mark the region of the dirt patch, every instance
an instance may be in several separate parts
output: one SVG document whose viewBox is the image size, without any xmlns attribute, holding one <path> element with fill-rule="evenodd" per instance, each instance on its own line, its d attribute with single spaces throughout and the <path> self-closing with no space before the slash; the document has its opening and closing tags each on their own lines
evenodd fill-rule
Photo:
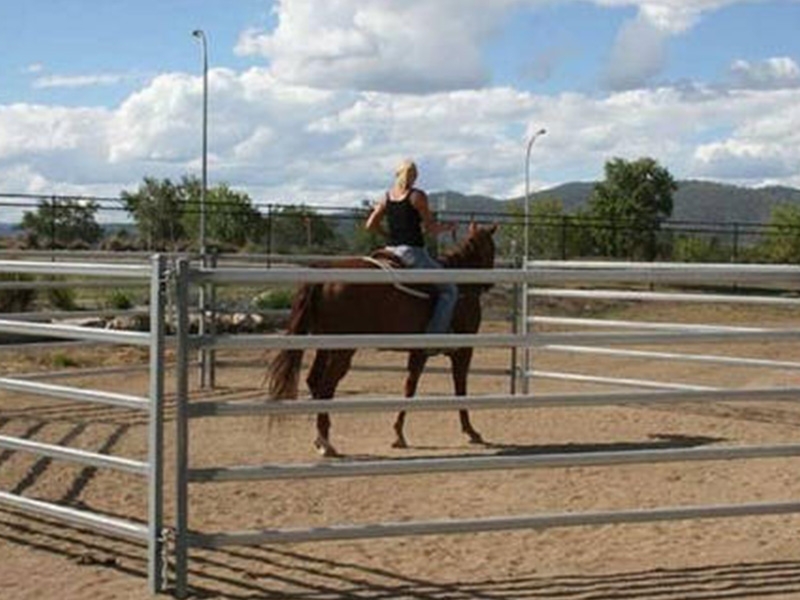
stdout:
<svg viewBox="0 0 800 600">
<path fill-rule="evenodd" d="M 800 598 L 800 515 L 429 537 L 237 548 L 192 553 L 190 581 L 195 598 L 448 598 L 672 599 Z M 663 506 L 778 501 L 800 499 L 796 459 L 765 459 L 754 461 L 734 461 L 305 481 L 196 485 L 191 488 L 190 527 L 206 532 L 262 528 L 511 515 Z M 795 403 L 695 403 L 666 407 L 551 408 L 473 412 L 473 423 L 490 444 L 473 447 L 461 434 L 455 413 L 410 413 L 406 430 L 411 449 L 391 449 L 393 415 L 334 415 L 332 436 L 346 460 L 464 455 L 513 455 L 738 444 L 794 443 L 800 433 L 800 411 Z M 0 598 L 147 599 L 144 547 L 4 508 L 0 510 Z M 146 456 L 146 420 L 136 412 L 1 393 L 0 433 L 136 458 Z M 146 518 L 146 491 L 140 479 L 2 450 L 0 454 L 0 489 L 137 520 Z M 315 462 L 313 417 L 198 419 L 191 424 L 192 466 Z M 536 352 L 536 368 L 741 388 L 799 384 L 800 371 L 571 355 Z M 796 326 L 799 314 L 783 309 L 726 311 L 717 308 L 631 305 L 614 317 L 655 320 Z M 220 368 L 216 391 L 194 393 L 194 398 L 263 398 L 262 367 Z M 800 361 L 799 345 L 786 343 L 696 344 L 668 350 Z M 355 370 L 341 383 L 340 396 L 400 394 L 403 374 Z M 141 395 L 147 392 L 146 373 L 70 378 L 69 384 Z M 146 357 L 138 351 L 101 352 L 89 349 L 69 353 L 80 366 L 141 364 Z M 52 358 L 3 354 L 3 373 L 53 369 Z M 404 354 L 364 351 L 357 355 L 356 366 L 404 366 Z M 470 381 L 471 394 L 503 393 L 510 387 L 507 377 L 473 376 Z M 507 368 L 510 352 L 501 349 L 476 351 L 475 367 Z M 537 379 L 533 393 L 615 389 Z M 447 374 L 426 373 L 419 394 L 449 394 Z M 172 470 L 168 462 L 166 510 L 170 525 L 173 513 Z M 169 398 L 168 457 L 173 457 L 172 402 Z M 222 354 L 219 358 L 260 359 L 260 353 Z M 485 331 L 507 331 L 504 324 L 488 323 Z M 448 360 L 437 356 L 430 366 L 445 367 Z"/>
</svg>

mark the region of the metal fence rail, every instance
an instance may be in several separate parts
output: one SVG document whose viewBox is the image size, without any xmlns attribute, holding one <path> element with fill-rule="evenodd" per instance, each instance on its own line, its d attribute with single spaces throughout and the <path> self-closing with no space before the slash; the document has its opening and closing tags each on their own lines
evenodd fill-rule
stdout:
<svg viewBox="0 0 800 600">
<path fill-rule="evenodd" d="M 624 392 L 546 394 L 528 395 L 434 396 L 423 396 L 412 398 L 341 398 L 333 402 L 325 400 L 271 401 L 195 401 L 185 408 L 186 416 L 193 418 L 217 416 L 295 415 L 320 412 L 337 413 L 359 413 L 394 412 L 402 410 L 427 411 L 453 411 L 459 408 L 496 410 L 549 408 L 556 407 L 578 407 L 626 405 L 672 404 L 703 401 L 746 402 L 796 402 L 800 396 L 800 387 L 789 387 L 702 391 L 692 390 L 671 390 Z"/>
<path fill-rule="evenodd" d="M 24 321 L 19 321 L 0 319 L 0 332 L 36 336 L 43 336 L 67 339 L 82 340 L 129 345 L 150 346 L 150 335 L 146 333 L 89 328 L 75 325 L 39 323 Z"/>
<path fill-rule="evenodd" d="M 148 510 L 147 523 L 140 523 L 73 508 L 0 490 L 0 503 L 25 511 L 128 539 L 147 542 L 148 585 L 153 594 L 163 590 L 163 435 L 165 320 L 167 270 L 164 258 L 157 255 L 146 265 L 127 265 L 92 263 L 0 261 L 0 273 L 12 273 L 27 276 L 58 276 L 58 281 L 32 279 L 4 282 L 2 288 L 35 288 L 106 286 L 119 283 L 150 288 L 149 316 L 151 327 L 148 333 L 107 330 L 73 325 L 31 322 L 26 320 L 36 315 L 6 315 L 0 321 L 0 332 L 32 336 L 149 347 L 150 357 L 150 388 L 148 397 L 51 384 L 24 378 L 0 377 L 0 389 L 33 396 L 75 401 L 148 412 L 148 460 L 139 460 L 102 454 L 10 436 L 0 436 L 0 447 L 12 451 L 20 451 L 95 467 L 112 469 L 147 478 Z M 64 276 L 82 277 L 80 281 L 60 280 Z"/>
<path fill-rule="evenodd" d="M 711 506 L 692 506 L 669 508 L 570 513 L 545 513 L 528 516 L 503 517 L 415 522 L 389 522 L 377 524 L 353 525 L 337 525 L 319 528 L 304 529 L 300 528 L 213 534 L 191 534 L 187 537 L 192 546 L 200 548 L 217 548 L 233 545 L 251 545 L 388 538 L 395 537 L 493 532 L 517 530 L 541 530 L 552 528 L 598 525 L 629 524 L 679 520 L 733 517 L 797 514 L 800 510 L 800 502 L 777 502 Z"/>
<path fill-rule="evenodd" d="M 789 502 L 527 515 L 502 517 L 212 533 L 189 532 L 189 484 L 235 481 L 366 477 L 438 473 L 699 461 L 750 460 L 800 456 L 800 444 L 735 446 L 626 452 L 575 453 L 543 456 L 465 457 L 308 464 L 190 468 L 188 427 L 191 419 L 227 416 L 329 412 L 437 411 L 458 409 L 524 409 L 621 405 L 667 405 L 688 402 L 796 402 L 800 396 L 800 387 L 745 389 L 710 389 L 690 383 L 629 380 L 578 373 L 554 373 L 530 368 L 527 361 L 521 372 L 526 382 L 529 377 L 573 378 L 607 384 L 670 389 L 584 394 L 516 394 L 466 397 L 372 398 L 293 402 L 229 401 L 189 402 L 189 369 L 199 364 L 191 355 L 196 350 L 225 348 L 298 349 L 459 347 L 507 347 L 556 352 L 594 353 L 611 357 L 686 361 L 796 370 L 800 362 L 606 347 L 619 344 L 630 345 L 800 339 L 800 328 L 776 328 L 541 317 L 528 314 L 527 299 L 544 296 L 659 301 L 751 303 L 798 306 L 800 298 L 770 295 L 675 293 L 633 290 L 543 289 L 545 284 L 659 284 L 780 286 L 795 293 L 800 281 L 800 267 L 777 265 L 626 263 L 596 262 L 588 263 L 530 262 L 519 269 L 382 272 L 342 269 L 207 267 L 193 268 L 187 258 L 179 258 L 174 276 L 176 295 L 176 472 L 175 557 L 176 595 L 186 595 L 188 549 L 196 547 L 458 533 L 751 515 L 784 514 L 800 512 L 800 503 Z M 520 334 L 351 336 L 217 335 L 213 328 L 189 335 L 190 287 L 217 284 L 278 284 L 335 280 L 368 284 L 395 282 L 511 283 L 535 288 L 524 291 Z M 164 257 L 155 257 L 150 264 L 108 264 L 76 262 L 32 262 L 0 260 L 0 273 L 20 274 L 34 279 L 2 283 L 4 287 L 46 287 L 124 284 L 150 287 L 150 332 L 105 331 L 78 326 L 28 322 L 29 315 L 6 315 L 0 322 L 0 332 L 150 348 L 150 390 L 145 397 L 44 383 L 51 374 L 0 378 L 0 390 L 40 397 L 72 400 L 148 412 L 148 459 L 136 460 L 0 435 L 0 448 L 131 473 L 148 479 L 148 515 L 146 524 L 114 518 L 0 491 L 0 503 L 148 544 L 148 583 L 153 593 L 163 589 L 163 474 L 165 349 L 170 341 L 165 334 L 166 286 L 170 277 Z M 527 329 L 534 324 L 572 328 L 603 328 L 611 331 L 574 330 L 544 333 Z M 90 369 L 81 374 L 101 373 Z"/>
<path fill-rule="evenodd" d="M 53 398 L 75 400 L 108 405 L 123 408 L 141 410 L 149 410 L 150 404 L 150 399 L 136 396 L 50 384 L 40 383 L 28 380 L 8 378 L 0 378 L 0 388 L 9 391 L 31 394 Z"/>
<path fill-rule="evenodd" d="M 391 460 L 304 464 L 285 464 L 215 468 L 189 469 L 188 476 L 189 482 L 216 482 L 268 480 L 303 479 L 404 475 L 452 472 L 479 472 L 484 471 L 576 467 L 589 467 L 653 463 L 753 459 L 800 456 L 800 443 L 768 446 L 753 446 L 600 452 L 555 454 L 543 456 L 484 456 L 464 458 L 454 457 L 424 459 L 420 458 Z"/>
<path fill-rule="evenodd" d="M 299 270 L 295 268 L 276 268 L 263 270 L 234 268 L 200 268 L 193 273 L 193 280 L 197 283 L 238 284 L 245 283 L 323 283 L 327 281 L 337 281 L 345 283 L 395 283 L 412 284 L 448 281 L 459 284 L 492 283 L 528 283 L 565 282 L 582 283 L 615 282 L 701 284 L 761 284 L 766 283 L 796 286 L 800 280 L 800 267 L 784 265 L 747 265 L 709 264 L 697 269 L 695 264 L 647 263 L 614 263 L 614 268 L 598 262 L 598 267 L 560 269 L 538 265 L 534 261 L 525 269 L 494 269 L 489 271 L 462 269 L 436 270 L 401 270 L 388 273 L 380 271 L 335 268 Z"/>
<path fill-rule="evenodd" d="M 58 505 L 0 491 L 0 503 L 5 504 L 24 511 L 62 521 L 75 525 L 132 540 L 150 542 L 151 538 L 148 525 L 136 523 L 99 514 Z"/>
<path fill-rule="evenodd" d="M 557 344 L 613 344 L 617 343 L 646 344 L 666 343 L 678 341 L 685 343 L 699 343 L 736 340 L 747 341 L 783 340 L 792 341 L 800 339 L 800 328 L 776 329 L 752 329 L 745 331 L 734 330 L 625 332 L 580 332 L 512 334 L 487 334 L 363 335 L 359 334 L 286 336 L 282 335 L 241 335 L 191 336 L 185 342 L 194 349 L 210 348 L 307 349 L 346 349 L 367 348 L 397 350 L 426 347 L 437 348 L 468 347 L 482 348 L 491 347 L 536 347 Z"/>
<path fill-rule="evenodd" d="M 800 298 L 756 295 L 713 294 L 701 293 L 659 292 L 621 290 L 591 290 L 544 288 L 534 288 L 527 291 L 531 297 L 560 298 L 576 298 L 598 300 L 649 301 L 699 303 L 717 304 L 722 303 L 765 305 L 800 306 Z"/>
<path fill-rule="evenodd" d="M 243 336 L 189 335 L 187 306 L 190 286 L 212 283 L 301 282 L 413 283 L 430 282 L 542 284 L 546 282 L 715 283 L 798 283 L 800 268 L 723 265 L 614 265 L 560 269 L 556 264 L 528 265 L 521 270 L 467 271 L 410 271 L 389 275 L 379 271 L 280 269 L 259 272 L 253 269 L 194 269 L 185 261 L 178 261 L 176 281 L 178 313 L 176 443 L 176 592 L 180 598 L 186 594 L 189 548 L 420 535 L 642 522 L 682 519 L 794 513 L 800 511 L 800 502 L 788 502 L 551 514 L 440 521 L 384 523 L 217 533 L 189 532 L 189 484 L 250 480 L 370 476 L 576 466 L 601 466 L 678 461 L 704 461 L 800 456 L 800 445 L 751 446 L 517 457 L 475 457 L 296 465 L 274 464 L 270 465 L 191 468 L 189 462 L 189 422 L 194 418 L 264 414 L 305 414 L 317 412 L 367 412 L 409 410 L 451 410 L 455 408 L 516 409 L 555 406 L 567 407 L 724 400 L 728 402 L 797 401 L 800 387 L 725 390 L 703 389 L 684 384 L 683 389 L 598 394 L 506 395 L 475 397 L 455 397 L 346 399 L 331 401 L 258 402 L 254 401 L 189 402 L 188 370 L 190 353 L 199 348 L 274 348 L 278 349 L 401 348 L 470 346 L 481 347 L 503 346 L 544 348 L 580 344 L 641 344 L 746 340 L 800 340 L 800 329 L 716 327 L 659 328 L 643 331 L 539 333 L 525 330 L 519 335 L 441 335 Z M 528 315 L 523 311 L 522 322 L 529 324 Z"/>
</svg>

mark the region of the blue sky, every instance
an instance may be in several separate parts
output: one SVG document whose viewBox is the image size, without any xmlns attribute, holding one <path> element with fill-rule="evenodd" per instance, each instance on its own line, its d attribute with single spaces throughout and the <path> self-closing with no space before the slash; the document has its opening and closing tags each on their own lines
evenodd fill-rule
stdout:
<svg viewBox="0 0 800 600">
<path fill-rule="evenodd" d="M 680 178 L 701 178 L 754 186 L 770 184 L 800 185 L 800 5 L 799 1 L 685 0 L 348 0 L 168 0 L 31 0 L 0 3 L 0 192 L 115 194 L 134 187 L 146 176 L 177 178 L 200 169 L 201 49 L 190 31 L 201 27 L 209 38 L 209 171 L 211 182 L 224 181 L 263 201 L 353 203 L 375 195 L 388 183 L 394 163 L 407 156 L 419 161 L 424 187 L 506 197 L 522 193 L 524 148 L 532 131 L 545 126 L 549 133 L 537 141 L 532 157 L 534 185 L 546 188 L 568 180 L 598 178 L 607 159 L 653 156 Z"/>
</svg>

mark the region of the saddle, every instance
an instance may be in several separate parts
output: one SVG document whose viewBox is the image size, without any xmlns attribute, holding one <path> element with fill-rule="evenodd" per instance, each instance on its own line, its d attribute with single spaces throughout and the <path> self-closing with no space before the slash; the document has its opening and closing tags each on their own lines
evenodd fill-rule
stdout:
<svg viewBox="0 0 800 600">
<path fill-rule="evenodd" d="M 397 255 L 385 248 L 380 248 L 373 251 L 368 257 L 386 265 L 387 267 L 393 269 L 403 269 L 407 268 L 405 265 Z"/>
<path fill-rule="evenodd" d="M 391 272 L 396 269 L 404 269 L 408 268 L 394 253 L 384 248 L 375 250 L 368 256 L 362 257 L 365 261 L 387 272 Z M 430 299 L 435 296 L 436 292 L 435 287 L 429 284 L 408 285 L 395 281 L 393 284 L 395 288 L 405 293 L 418 298 L 426 299 Z"/>
</svg>

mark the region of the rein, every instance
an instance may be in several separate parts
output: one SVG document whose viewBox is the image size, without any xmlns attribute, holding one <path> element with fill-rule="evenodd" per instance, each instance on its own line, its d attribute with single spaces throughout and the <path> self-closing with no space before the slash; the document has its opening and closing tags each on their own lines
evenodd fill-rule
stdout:
<svg viewBox="0 0 800 600">
<path fill-rule="evenodd" d="M 398 290 L 415 297 L 423 299 L 430 299 L 430 295 L 426 293 L 409 287 L 396 280 L 395 275 L 395 269 L 386 263 L 368 256 L 362 256 L 361 259 L 383 270 L 384 272 L 391 273 L 394 279 L 393 286 Z"/>
</svg>

